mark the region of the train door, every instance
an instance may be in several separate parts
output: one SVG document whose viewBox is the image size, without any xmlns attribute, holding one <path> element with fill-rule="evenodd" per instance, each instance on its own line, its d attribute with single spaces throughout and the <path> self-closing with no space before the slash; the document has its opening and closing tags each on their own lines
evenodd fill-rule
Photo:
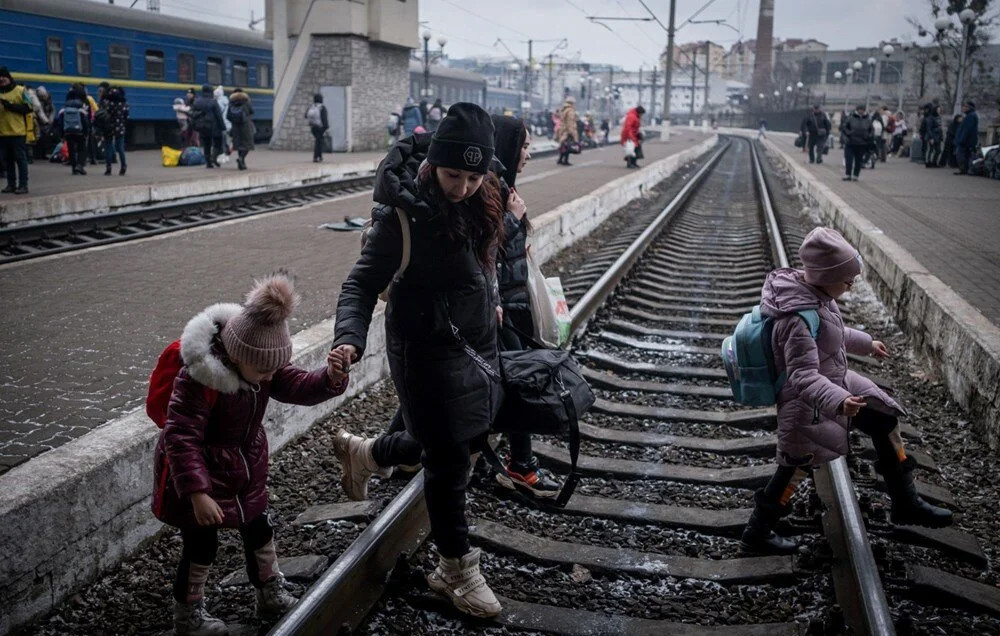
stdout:
<svg viewBox="0 0 1000 636">
<path fill-rule="evenodd" d="M 346 152 L 350 149 L 349 132 L 349 97 L 348 93 L 349 87 L 343 86 L 321 86 L 320 91 L 327 109 L 328 121 L 330 127 L 328 131 L 332 142 L 332 152 Z"/>
</svg>

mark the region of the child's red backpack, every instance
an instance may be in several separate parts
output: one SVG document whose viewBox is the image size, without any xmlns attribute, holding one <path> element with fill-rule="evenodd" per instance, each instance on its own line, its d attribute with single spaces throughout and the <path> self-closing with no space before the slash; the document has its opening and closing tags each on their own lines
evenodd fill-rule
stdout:
<svg viewBox="0 0 1000 636">
<path fill-rule="evenodd" d="M 166 424 L 169 403 L 173 390 L 174 380 L 184 364 L 180 351 L 180 340 L 174 340 L 163 350 L 151 375 L 146 402 L 146 413 L 161 430 Z M 216 403 L 218 396 L 218 391 L 204 386 L 206 401 L 211 409 Z"/>
</svg>

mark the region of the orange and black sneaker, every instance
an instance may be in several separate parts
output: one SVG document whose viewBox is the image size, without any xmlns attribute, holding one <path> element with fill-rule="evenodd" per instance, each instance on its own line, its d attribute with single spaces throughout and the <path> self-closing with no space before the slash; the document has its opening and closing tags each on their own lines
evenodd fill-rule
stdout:
<svg viewBox="0 0 1000 636">
<path fill-rule="evenodd" d="M 549 472 L 544 469 L 538 467 L 537 458 L 533 457 L 530 463 L 511 462 L 507 464 L 505 473 L 497 473 L 496 480 L 502 486 L 510 490 L 519 490 L 531 496 L 541 498 L 555 498 L 559 493 L 561 486 Z"/>
</svg>

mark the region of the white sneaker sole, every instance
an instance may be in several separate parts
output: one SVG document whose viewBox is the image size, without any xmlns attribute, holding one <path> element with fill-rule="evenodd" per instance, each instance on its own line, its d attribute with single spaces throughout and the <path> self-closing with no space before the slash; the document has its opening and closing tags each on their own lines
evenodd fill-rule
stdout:
<svg viewBox="0 0 1000 636">
<path fill-rule="evenodd" d="M 496 478 L 497 483 L 508 490 L 523 492 L 531 496 L 542 499 L 553 499 L 557 497 L 559 493 L 558 491 L 538 491 L 527 485 L 513 480 L 508 476 L 497 473 Z"/>
<path fill-rule="evenodd" d="M 498 602 L 495 609 L 487 609 L 480 606 L 471 604 L 464 596 L 457 596 L 453 594 L 447 584 L 443 581 L 439 580 L 429 574 L 425 577 L 431 590 L 441 594 L 451 600 L 456 609 L 471 616 L 479 618 L 489 618 L 497 616 L 502 611 L 502 607 Z"/>
</svg>

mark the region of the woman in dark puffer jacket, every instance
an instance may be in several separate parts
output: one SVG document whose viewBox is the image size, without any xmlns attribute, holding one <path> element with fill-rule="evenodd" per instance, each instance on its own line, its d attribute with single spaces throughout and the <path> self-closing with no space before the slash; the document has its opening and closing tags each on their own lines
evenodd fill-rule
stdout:
<svg viewBox="0 0 1000 636">
<path fill-rule="evenodd" d="M 371 318 L 379 294 L 391 284 L 385 319 L 388 359 L 406 430 L 423 446 L 424 488 L 432 533 L 440 557 L 438 567 L 426 578 L 431 588 L 446 595 L 459 610 L 477 616 L 495 616 L 501 608 L 479 570 L 480 550 L 470 548 L 464 502 L 471 454 L 487 433 L 500 405 L 501 391 L 498 381 L 497 317 L 499 300 L 495 292 L 494 258 L 503 237 L 503 204 L 497 179 L 488 171 L 494 152 L 493 125 L 487 112 L 472 103 L 453 104 L 434 135 L 419 134 L 397 142 L 378 168 L 374 196 L 373 224 L 360 258 L 342 288 L 337 310 L 335 348 L 345 352 L 343 359 L 356 360 L 364 351 Z M 411 237 L 411 257 L 404 274 L 395 276 L 402 257 L 402 227 L 396 208 L 404 212 Z M 352 446 L 352 458 L 361 452 Z"/>
<path fill-rule="evenodd" d="M 176 635 L 227 634 L 225 623 L 210 616 L 204 608 L 204 587 L 218 547 L 218 527 L 238 528 L 242 536 L 249 579 L 256 589 L 257 615 L 263 618 L 277 618 L 297 601 L 283 589 L 267 510 L 268 442 L 262 420 L 270 397 L 292 404 L 313 405 L 343 393 L 347 385 L 347 377 L 328 360 L 328 366 L 309 372 L 289 364 L 293 349 L 286 322 L 297 300 L 290 279 L 279 273 L 256 283 L 243 306 L 225 302 L 210 306 L 187 323 L 179 344 L 183 366 L 174 380 L 165 423 L 155 450 L 153 512 L 158 519 L 181 530 L 183 550 L 174 586 L 174 623 Z"/>
</svg>

